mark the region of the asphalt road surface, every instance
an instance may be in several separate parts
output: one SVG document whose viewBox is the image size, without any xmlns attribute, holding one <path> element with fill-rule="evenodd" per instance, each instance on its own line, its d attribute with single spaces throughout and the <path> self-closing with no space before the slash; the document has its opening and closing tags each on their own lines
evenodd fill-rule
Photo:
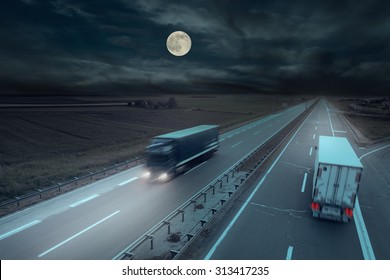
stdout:
<svg viewBox="0 0 390 280">
<path fill-rule="evenodd" d="M 260 144 L 287 124 L 305 109 L 306 103 L 269 116 L 221 135 L 220 149 L 216 155 L 203 164 L 165 184 L 151 184 L 141 178 L 144 166 L 134 168 L 73 191 L 4 217 L 0 219 L 0 259 L 111 259 L 165 217 Z M 269 189 L 268 198 L 258 201 L 268 206 L 277 206 L 280 199 L 277 189 Z M 293 209 L 304 209 L 308 203 L 307 198 L 300 198 L 300 203 L 288 197 L 286 191 L 283 195 Z M 331 227 L 324 223 L 330 232 L 342 228 L 351 233 L 351 238 L 356 239 L 356 233 L 352 227 Z M 294 177 L 288 180 L 289 193 L 293 194 L 292 183 L 299 184 L 300 177 L 293 173 Z M 289 172 L 299 170 L 299 167 L 286 164 L 280 167 Z M 293 159 L 285 161 L 289 163 L 312 166 L 308 157 L 305 162 L 299 163 Z M 298 224 L 293 227 L 303 233 Z M 278 228 L 275 222 L 269 222 L 274 227 Z M 260 212 L 264 210 L 260 206 L 256 206 Z M 359 248 L 355 248 L 355 253 L 359 253 Z M 299 148 L 306 153 L 303 146 Z M 330 253 L 324 256 L 334 256 Z M 314 254 L 313 257 L 322 256 Z M 295 156 L 293 151 L 290 156 Z"/>
<path fill-rule="evenodd" d="M 390 259 L 390 147 L 390 143 L 382 143 L 365 148 L 357 146 L 352 132 L 344 120 L 325 99 L 321 99 L 314 109 L 264 176 L 258 181 L 255 189 L 242 206 L 237 207 L 236 211 L 205 250 L 204 259 L 270 259 L 274 260 L 293 259 L 315 260 L 350 259 Z M 319 135 L 347 137 L 361 160 L 364 168 L 353 220 L 348 224 L 312 218 L 310 207 L 314 164 Z"/>
</svg>

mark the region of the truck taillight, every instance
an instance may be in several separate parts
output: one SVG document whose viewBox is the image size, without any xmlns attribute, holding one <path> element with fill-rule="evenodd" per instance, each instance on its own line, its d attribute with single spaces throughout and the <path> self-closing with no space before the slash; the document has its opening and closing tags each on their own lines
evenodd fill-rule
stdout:
<svg viewBox="0 0 390 280">
<path fill-rule="evenodd" d="M 345 213 L 348 217 L 352 218 L 353 214 L 353 209 L 349 208 L 347 208 L 345 209 Z"/>
<path fill-rule="evenodd" d="M 320 209 L 320 204 L 315 202 L 312 202 L 311 205 L 311 209 L 317 211 Z"/>
</svg>

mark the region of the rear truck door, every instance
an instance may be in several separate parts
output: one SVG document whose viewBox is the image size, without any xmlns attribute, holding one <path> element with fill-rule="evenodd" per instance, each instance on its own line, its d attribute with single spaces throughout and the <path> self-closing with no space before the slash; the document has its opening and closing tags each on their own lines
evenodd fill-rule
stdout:
<svg viewBox="0 0 390 280">
<path fill-rule="evenodd" d="M 332 165 L 329 165 L 325 166 L 323 171 L 325 171 L 326 172 L 328 176 L 326 193 L 325 194 L 325 203 L 330 205 L 334 205 L 335 203 L 335 198 L 337 193 L 338 185 L 340 170 L 339 166 Z"/>
<path fill-rule="evenodd" d="M 344 194 L 342 199 L 343 205 L 345 205 L 351 208 L 354 208 L 356 196 L 357 196 L 358 189 L 361 176 L 362 170 L 358 168 L 354 168 L 350 167 L 349 170 L 348 175 L 346 179 L 345 188 Z"/>
<path fill-rule="evenodd" d="M 350 175 L 350 168 L 345 166 L 339 166 L 338 169 L 338 177 L 334 191 L 335 191 L 334 196 L 334 204 L 341 206 L 345 203 L 342 202 L 345 201 L 345 196 L 348 195 L 347 190 L 348 178 Z"/>
<path fill-rule="evenodd" d="M 317 201 L 321 203 L 325 203 L 325 198 L 328 188 L 328 182 L 329 172 L 330 166 L 322 163 L 321 162 L 318 166 L 315 178 L 313 184 L 313 190 L 312 194 L 313 200 Z"/>
</svg>

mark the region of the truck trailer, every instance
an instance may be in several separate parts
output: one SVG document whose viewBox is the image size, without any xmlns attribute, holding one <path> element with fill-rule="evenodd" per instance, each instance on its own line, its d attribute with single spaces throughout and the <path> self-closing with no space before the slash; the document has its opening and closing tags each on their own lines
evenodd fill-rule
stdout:
<svg viewBox="0 0 390 280">
<path fill-rule="evenodd" d="M 147 156 L 145 177 L 152 181 L 166 181 L 181 173 L 194 163 L 195 160 L 213 155 L 219 149 L 219 126 L 215 125 L 202 125 L 190 128 L 157 136 L 152 139 L 150 144 L 146 148 L 146 154 Z"/>
<path fill-rule="evenodd" d="M 346 138 L 342 137 L 319 136 L 318 152 L 316 157 L 313 180 L 312 199 L 311 206 L 313 217 L 333 220 L 347 222 L 353 217 L 353 211 L 361 177 L 363 170 L 363 166 Z"/>
</svg>

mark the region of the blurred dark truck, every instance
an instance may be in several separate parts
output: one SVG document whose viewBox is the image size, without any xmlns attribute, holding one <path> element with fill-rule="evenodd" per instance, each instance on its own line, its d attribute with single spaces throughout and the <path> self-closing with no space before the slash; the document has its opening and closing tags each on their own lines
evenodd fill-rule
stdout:
<svg viewBox="0 0 390 280">
<path fill-rule="evenodd" d="M 152 138 L 151 142 L 146 148 L 147 161 L 146 162 L 146 170 L 144 176 L 151 181 L 167 181 L 179 174 L 186 171 L 201 160 L 211 156 L 219 149 L 219 126 L 215 125 L 202 125 L 182 130 L 165 134 Z"/>
</svg>

